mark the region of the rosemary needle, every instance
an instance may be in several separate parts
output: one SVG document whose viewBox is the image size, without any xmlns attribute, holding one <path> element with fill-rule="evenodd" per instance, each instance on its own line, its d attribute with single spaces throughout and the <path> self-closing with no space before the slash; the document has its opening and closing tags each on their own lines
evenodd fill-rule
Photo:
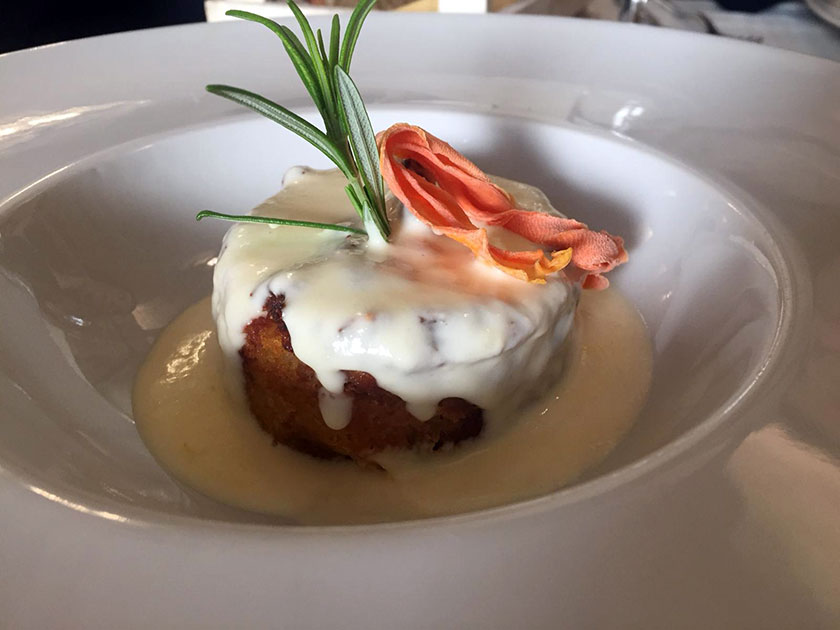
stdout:
<svg viewBox="0 0 840 630">
<path fill-rule="evenodd" d="M 348 232 L 353 234 L 366 235 L 365 231 L 354 227 L 337 224 L 324 223 L 250 215 L 237 215 L 220 213 L 208 210 L 203 210 L 196 215 L 196 220 L 200 220 L 206 217 L 238 222 L 246 222 L 312 228 L 328 230 Z"/>
</svg>

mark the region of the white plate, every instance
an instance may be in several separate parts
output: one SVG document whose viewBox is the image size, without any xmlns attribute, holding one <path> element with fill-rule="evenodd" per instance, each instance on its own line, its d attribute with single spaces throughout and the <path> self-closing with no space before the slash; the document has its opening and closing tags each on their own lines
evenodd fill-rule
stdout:
<svg viewBox="0 0 840 630">
<path fill-rule="evenodd" d="M 54 46 L 0 57 L 0 84 L 8 87 L 0 104 L 0 545 L 0 609 L 3 627 L 616 627 L 828 627 L 839 623 L 840 415 L 840 253 L 840 65 L 713 37 L 623 25 L 544 18 L 374 15 L 365 28 L 353 69 L 379 127 L 401 116 L 429 126 L 493 171 L 533 181 L 582 218 L 629 236 L 634 258 L 615 281 L 639 305 L 653 331 L 659 369 L 651 403 L 635 431 L 606 463 L 575 487 L 517 506 L 433 521 L 350 528 L 301 528 L 225 509 L 178 487 L 156 466 L 137 438 L 129 418 L 128 382 L 157 330 L 181 308 L 209 290 L 209 269 L 223 226 L 195 226 L 191 217 L 197 208 L 246 209 L 274 190 L 284 165 L 320 158 L 288 135 L 203 92 L 204 83 L 229 81 L 294 105 L 306 104 L 278 42 L 254 25 L 228 24 L 161 29 Z"/>
<path fill-rule="evenodd" d="M 808 7 L 817 14 L 820 18 L 833 25 L 840 28 L 840 4 L 831 0 L 805 0 Z"/>
</svg>

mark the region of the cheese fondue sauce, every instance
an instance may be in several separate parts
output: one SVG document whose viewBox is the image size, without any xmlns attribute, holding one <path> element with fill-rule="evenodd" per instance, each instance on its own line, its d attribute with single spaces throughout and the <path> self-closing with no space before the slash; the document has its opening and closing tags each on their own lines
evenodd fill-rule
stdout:
<svg viewBox="0 0 840 630">
<path fill-rule="evenodd" d="M 248 510 L 280 515 L 301 524 L 339 524 L 390 521 L 444 515 L 500 505 L 552 492 L 576 479 L 581 473 L 600 462 L 630 428 L 645 401 L 651 374 L 651 350 L 646 330 L 636 310 L 613 289 L 598 293 L 585 292 L 580 300 L 563 379 L 551 390 L 533 403 L 502 431 L 465 442 L 449 450 L 421 456 L 392 453 L 381 458 L 388 472 L 363 469 L 350 462 L 321 461 L 272 443 L 250 414 L 243 395 L 225 386 L 223 353 L 217 339 L 208 298 L 193 306 L 164 330 L 139 372 L 133 394 L 135 423 L 143 439 L 160 464 L 179 480 L 216 500 Z"/>
<path fill-rule="evenodd" d="M 452 240 L 436 236 L 395 201 L 390 205 L 394 228 L 390 244 L 373 238 L 367 243 L 346 233 L 245 223 L 235 225 L 228 232 L 214 272 L 213 308 L 221 346 L 235 376 L 241 374 L 239 351 L 243 345 L 245 325 L 261 315 L 269 295 L 284 296 L 283 320 L 289 331 L 296 357 L 313 369 L 323 389 L 319 398 L 325 423 L 338 430 L 349 422 L 351 406 L 344 396 L 345 370 L 371 373 L 379 386 L 403 399 L 414 416 L 423 421 L 434 415 L 440 399 L 460 397 L 484 409 L 485 431 L 498 431 L 522 406 L 558 379 L 564 364 L 561 348 L 570 330 L 579 290 L 559 273 L 542 284 L 529 284 L 477 261 L 468 249 Z M 255 209 L 254 214 L 316 221 L 353 223 L 355 214 L 343 189 L 346 181 L 339 171 L 318 171 L 297 167 L 287 172 L 280 192 Z M 544 195 L 536 188 L 499 179 L 525 209 L 554 212 Z M 505 247 L 535 249 L 534 244 L 501 231 L 491 232 L 491 240 L 505 238 Z"/>
<path fill-rule="evenodd" d="M 215 269 L 213 298 L 192 306 L 163 332 L 138 375 L 134 393 L 135 422 L 152 453 L 176 478 L 220 501 L 255 511 L 278 514 L 302 523 L 345 523 L 396 520 L 454 513 L 502 504 L 556 490 L 602 459 L 626 432 L 642 406 L 650 381 L 651 355 L 645 329 L 637 313 L 615 291 L 580 296 L 580 290 L 559 273 L 542 285 L 526 283 L 480 263 L 463 245 L 435 235 L 392 199 L 389 204 L 394 232 L 389 243 L 373 237 L 369 242 L 342 232 L 238 223 L 228 231 Z M 338 431 L 348 424 L 353 401 L 343 395 L 345 369 L 372 373 L 379 386 L 401 397 L 420 421 L 432 416 L 441 398 L 460 397 L 483 408 L 484 426 L 479 438 L 434 453 L 384 452 L 373 457 L 385 470 L 363 469 L 352 463 L 318 460 L 273 443 L 249 412 L 243 389 L 240 356 L 246 324 L 261 315 L 268 296 L 284 296 L 283 316 L 296 356 L 314 370 L 322 386 L 318 397 L 325 424 Z M 360 224 L 343 191 L 345 181 L 339 172 L 293 168 L 284 177 L 283 190 L 254 210 L 254 214 L 316 221 Z M 539 189 L 497 178 L 524 209 L 555 212 Z M 533 249 L 535 245 L 502 230 L 488 230 L 492 241 L 509 249 Z"/>
</svg>

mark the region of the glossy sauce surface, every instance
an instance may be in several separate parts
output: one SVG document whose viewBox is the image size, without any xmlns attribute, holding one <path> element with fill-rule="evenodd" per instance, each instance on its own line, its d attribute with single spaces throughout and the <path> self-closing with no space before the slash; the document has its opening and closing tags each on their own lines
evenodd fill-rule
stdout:
<svg viewBox="0 0 840 630">
<path fill-rule="evenodd" d="M 570 331 L 579 289 L 561 273 L 551 275 L 544 284 L 526 283 L 478 261 L 468 249 L 454 240 L 436 235 L 393 198 L 389 200 L 393 232 L 388 244 L 375 236 L 366 240 L 340 232 L 239 222 L 228 231 L 214 273 L 213 309 L 220 344 L 227 358 L 233 388 L 240 386 L 240 353 L 247 324 L 262 314 L 269 296 L 283 296 L 283 317 L 297 358 L 314 370 L 321 387 L 321 413 L 330 427 L 341 428 L 349 421 L 349 401 L 343 395 L 346 370 L 372 374 L 379 386 L 406 401 L 409 411 L 421 421 L 433 416 L 441 399 L 460 397 L 482 408 L 487 429 L 495 431 L 536 395 L 541 395 L 558 377 L 564 366 L 561 350 Z M 346 180 L 340 172 L 293 167 L 284 176 L 282 189 L 255 209 L 254 215 L 359 224 L 344 191 Z M 543 193 L 531 186 L 497 178 L 497 182 L 514 196 L 521 207 L 534 211 L 556 213 Z M 537 246 L 500 228 L 490 232 L 491 239 L 512 249 L 533 249 Z"/>
<path fill-rule="evenodd" d="M 485 435 L 450 450 L 424 456 L 385 454 L 379 459 L 388 472 L 365 470 L 349 462 L 321 461 L 274 444 L 253 419 L 243 398 L 225 386 L 223 362 L 208 298 L 189 308 L 162 333 L 137 376 L 134 392 L 134 416 L 140 434 L 159 462 L 177 479 L 222 502 L 249 510 L 281 515 L 301 524 L 336 524 L 387 521 L 451 514 L 504 504 L 548 493 L 570 483 L 605 457 L 631 427 L 644 402 L 651 379 L 651 350 L 646 330 L 637 312 L 617 291 L 585 292 L 579 305 L 565 373 L 560 383 L 496 434 Z"/>
</svg>

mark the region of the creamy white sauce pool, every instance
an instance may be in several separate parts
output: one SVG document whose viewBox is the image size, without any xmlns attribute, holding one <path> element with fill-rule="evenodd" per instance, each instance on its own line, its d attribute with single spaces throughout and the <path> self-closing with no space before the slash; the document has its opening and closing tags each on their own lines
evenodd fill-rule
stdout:
<svg viewBox="0 0 840 630">
<path fill-rule="evenodd" d="M 281 515 L 297 523 L 336 524 L 389 521 L 443 515 L 495 506 L 545 494 L 568 484 L 604 458 L 631 427 L 645 400 L 650 382 L 652 355 L 647 333 L 638 313 L 613 289 L 600 293 L 584 292 L 578 308 L 566 373 L 560 382 L 495 435 L 485 435 L 446 451 L 423 456 L 390 454 L 381 458 L 389 472 L 364 470 L 349 462 L 325 462 L 273 443 L 250 414 L 243 398 L 224 385 L 223 360 L 208 299 L 194 305 L 164 330 L 138 374 L 133 394 L 134 418 L 142 438 L 161 465 L 182 482 L 215 499 L 248 510 Z"/>
<path fill-rule="evenodd" d="M 438 237 L 409 215 L 396 222 L 391 244 L 369 243 L 345 233 L 238 223 L 227 233 L 214 276 L 213 308 L 221 347 L 233 374 L 239 375 L 245 325 L 259 316 L 270 294 L 286 296 L 283 314 L 296 356 L 314 370 L 324 389 L 319 397 L 324 422 L 338 430 L 349 422 L 351 405 L 342 395 L 346 369 L 371 373 L 380 386 L 405 400 L 410 412 L 422 421 L 432 417 L 441 398 L 461 397 L 484 409 L 485 431 L 495 432 L 525 404 L 557 380 L 564 364 L 561 348 L 571 328 L 579 291 L 560 274 L 550 277 L 545 285 L 528 284 L 478 262 L 465 247 L 447 238 Z M 344 192 L 345 179 L 340 172 L 293 168 L 284 177 L 283 190 L 254 210 L 254 214 L 328 222 L 354 223 L 354 211 Z M 532 187 L 499 179 L 524 208 L 554 213 L 544 194 Z M 510 248 L 535 248 L 531 243 L 502 231 L 490 235 Z M 391 204 L 393 213 L 399 212 L 398 204 Z"/>
<path fill-rule="evenodd" d="M 524 283 L 476 261 L 466 248 L 431 231 L 391 201 L 395 229 L 391 243 L 348 237 L 346 233 L 239 223 L 229 230 L 215 270 L 211 317 L 208 299 L 190 308 L 163 332 L 137 377 L 134 394 L 135 421 L 151 451 L 178 479 L 223 502 L 308 523 L 352 523 L 424 517 L 487 507 L 546 493 L 568 483 L 605 456 L 629 428 L 642 405 L 649 385 L 651 356 L 644 327 L 635 311 L 615 292 L 585 295 L 575 316 L 580 291 L 559 274 L 540 285 Z M 297 357 L 312 367 L 323 386 L 318 396 L 325 424 L 338 431 L 348 423 L 353 401 L 343 395 L 344 369 L 372 373 L 379 385 L 403 398 L 416 418 L 430 418 L 441 398 L 461 397 L 483 408 L 485 425 L 479 438 L 437 453 L 383 452 L 374 458 L 386 472 L 358 468 L 354 463 L 316 460 L 272 442 L 249 413 L 241 385 L 240 350 L 246 324 L 258 317 L 269 294 L 286 296 L 283 316 Z M 286 173 L 283 190 L 254 210 L 255 214 L 359 225 L 343 190 L 341 173 L 297 168 Z M 498 179 L 523 208 L 554 213 L 543 193 L 530 186 Z M 530 242 L 502 231 L 490 231 L 491 239 L 509 249 L 535 248 Z M 574 344 L 569 338 L 576 318 Z"/>
</svg>

